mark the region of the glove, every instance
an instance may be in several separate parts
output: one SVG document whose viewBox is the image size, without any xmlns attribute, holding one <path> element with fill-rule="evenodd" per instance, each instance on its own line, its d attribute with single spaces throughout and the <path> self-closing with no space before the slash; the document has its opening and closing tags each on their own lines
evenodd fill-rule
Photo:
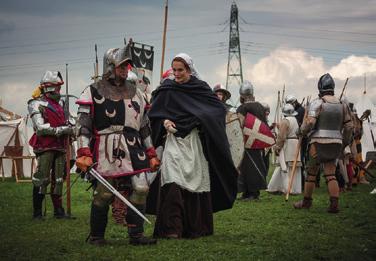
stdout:
<svg viewBox="0 0 376 261">
<path fill-rule="evenodd" d="M 83 171 L 86 172 L 89 166 L 90 167 L 93 163 L 92 154 L 89 147 L 83 147 L 77 150 L 76 166 Z"/>
<path fill-rule="evenodd" d="M 93 164 L 93 160 L 92 157 L 88 156 L 81 156 L 76 159 L 76 166 L 83 171 L 86 172 L 88 168 L 89 167 Z"/>
<path fill-rule="evenodd" d="M 150 167 L 152 172 L 154 172 L 158 170 L 160 166 L 160 160 L 156 157 L 152 157 L 154 158 L 151 158 L 149 162 L 150 162 Z"/>
<path fill-rule="evenodd" d="M 68 135 L 72 135 L 73 133 L 73 128 L 70 126 L 60 126 L 56 128 L 56 134 L 57 136 Z"/>
</svg>

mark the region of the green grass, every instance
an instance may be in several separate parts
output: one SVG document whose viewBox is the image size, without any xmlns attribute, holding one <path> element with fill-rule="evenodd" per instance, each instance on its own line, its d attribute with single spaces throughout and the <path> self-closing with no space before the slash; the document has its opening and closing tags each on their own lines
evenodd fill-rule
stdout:
<svg viewBox="0 0 376 261">
<path fill-rule="evenodd" d="M 89 230 L 89 214 L 91 193 L 85 190 L 89 184 L 79 180 L 72 189 L 72 214 L 77 219 L 67 220 L 56 220 L 52 218 L 51 200 L 47 199 L 47 216 L 45 221 L 35 221 L 31 220 L 32 206 L 31 201 L 32 187 L 30 183 L 15 183 L 12 179 L 0 183 L 0 260 L 232 260 L 376 260 L 376 195 L 368 194 L 375 185 L 358 185 L 353 191 L 341 194 L 340 201 L 341 213 L 336 214 L 327 214 L 328 197 L 325 184 L 315 191 L 313 205 L 310 210 L 294 210 L 291 203 L 302 198 L 299 196 L 291 196 L 289 202 L 284 202 L 284 196 L 276 196 L 262 192 L 261 200 L 257 202 L 236 202 L 233 209 L 217 213 L 214 218 L 215 231 L 213 236 L 191 240 L 159 240 L 157 246 L 137 247 L 128 245 L 126 228 L 115 224 L 110 216 L 106 234 L 109 245 L 100 248 L 89 245 L 84 242 Z M 153 225 L 145 225 L 147 235 L 152 235 Z M 154 216 L 149 218 L 154 221 Z"/>
</svg>

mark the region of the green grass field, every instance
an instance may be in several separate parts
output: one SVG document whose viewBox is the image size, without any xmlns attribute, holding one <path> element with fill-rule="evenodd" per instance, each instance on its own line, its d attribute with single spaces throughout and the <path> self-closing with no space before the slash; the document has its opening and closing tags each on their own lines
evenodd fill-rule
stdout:
<svg viewBox="0 0 376 261">
<path fill-rule="evenodd" d="M 340 199 L 341 212 L 337 214 L 327 214 L 328 199 L 325 182 L 314 193 L 313 207 L 309 210 L 294 210 L 291 204 L 302 196 L 291 196 L 289 202 L 285 202 L 284 196 L 276 196 L 263 192 L 259 202 L 247 202 L 237 201 L 232 209 L 215 214 L 215 231 L 213 236 L 192 240 L 159 240 L 156 246 L 129 246 L 126 228 L 115 224 L 110 217 L 106 235 L 109 245 L 102 247 L 95 247 L 85 243 L 89 228 L 89 213 L 91 193 L 85 190 L 89 185 L 80 179 L 72 189 L 72 214 L 77 219 L 65 220 L 57 220 L 52 217 L 53 211 L 50 198 L 47 202 L 47 215 L 45 221 L 35 221 L 31 220 L 32 208 L 31 198 L 32 190 L 31 183 L 15 183 L 12 179 L 0 183 L 0 260 L 376 260 L 376 195 L 368 194 L 376 184 L 356 186 L 352 192 L 342 193 Z M 147 235 L 152 235 L 153 225 L 145 225 Z M 154 216 L 148 217 L 154 221 Z"/>
</svg>

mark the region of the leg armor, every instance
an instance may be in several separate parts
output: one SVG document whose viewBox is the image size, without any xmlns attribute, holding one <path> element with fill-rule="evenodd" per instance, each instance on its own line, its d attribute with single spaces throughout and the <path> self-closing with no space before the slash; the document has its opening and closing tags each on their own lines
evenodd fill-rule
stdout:
<svg viewBox="0 0 376 261">
<path fill-rule="evenodd" d="M 65 160 L 65 154 L 61 152 L 57 152 L 55 153 L 54 162 L 54 181 L 55 187 L 54 185 L 53 191 L 51 191 L 52 194 L 61 195 L 62 195 L 64 178 Z"/>
<path fill-rule="evenodd" d="M 149 185 L 148 181 L 146 177 L 147 174 L 143 172 L 132 176 L 131 179 L 132 188 L 132 192 L 129 199 L 132 203 L 137 204 L 143 205 L 146 203 L 146 199 L 149 191 Z"/>
<path fill-rule="evenodd" d="M 104 235 L 108 220 L 108 214 L 109 206 L 112 201 L 114 196 L 111 192 L 107 190 L 107 188 L 98 182 L 94 189 L 93 195 L 93 199 L 91 207 L 90 224 L 90 234 L 88 240 L 89 244 L 100 245 L 105 244 Z M 115 183 L 114 180 L 107 180 L 112 185 Z"/>
<path fill-rule="evenodd" d="M 52 151 L 46 151 L 42 153 L 37 157 L 38 166 L 32 180 L 34 186 L 40 188 L 39 193 L 43 194 L 44 196 L 46 193 L 46 189 L 48 185 L 50 182 L 50 174 L 54 157 L 54 152 Z"/>
<path fill-rule="evenodd" d="M 135 245 L 143 245 L 156 244 L 156 239 L 152 239 L 148 238 L 143 235 L 144 231 L 144 220 L 133 211 L 132 209 L 128 208 L 126 216 L 126 222 L 128 227 L 129 239 L 130 244 Z M 145 208 L 146 198 L 149 191 L 149 184 L 146 177 L 147 173 L 140 173 L 131 177 L 131 181 L 132 189 L 129 199 L 140 212 L 144 214 L 145 212 Z"/>
</svg>

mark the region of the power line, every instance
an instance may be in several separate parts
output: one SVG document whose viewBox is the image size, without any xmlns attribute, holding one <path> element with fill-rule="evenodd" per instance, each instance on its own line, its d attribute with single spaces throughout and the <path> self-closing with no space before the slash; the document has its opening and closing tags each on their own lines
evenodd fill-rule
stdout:
<svg viewBox="0 0 376 261">
<path fill-rule="evenodd" d="M 325 32 L 334 33 L 352 34 L 363 35 L 376 36 L 376 33 L 361 32 L 347 31 L 338 30 L 320 29 L 315 29 L 309 28 L 297 27 L 281 25 L 274 24 L 270 23 L 266 24 L 265 23 L 249 22 L 242 18 L 241 19 L 245 24 L 249 25 L 264 26 L 269 27 L 273 27 L 287 29 L 293 29 L 307 31 Z"/>
<path fill-rule="evenodd" d="M 0 46 L 0 49 L 2 49 L 17 48 L 22 47 L 41 46 L 59 44 L 64 44 L 77 42 L 94 40 L 93 41 L 100 39 L 117 38 L 121 39 L 125 36 L 121 35 L 116 35 L 110 34 L 112 35 L 106 35 L 106 34 L 101 36 L 97 34 L 96 35 L 92 37 L 73 39 L 67 40 L 51 41 L 35 43 L 25 44 L 20 44 Z M 127 35 L 131 35 L 132 37 L 141 35 L 160 34 L 163 32 L 158 30 L 159 31 L 139 32 L 127 33 Z M 173 29 L 169 29 L 168 32 L 178 32 L 182 30 L 184 31 L 186 30 L 197 29 L 191 26 L 189 27 Z M 216 26 L 217 28 L 220 24 L 213 24 L 211 25 L 201 26 L 198 28 L 204 28 Z"/>
<path fill-rule="evenodd" d="M 339 39 L 324 37 L 319 37 L 315 36 L 315 37 L 297 35 L 291 34 L 275 33 L 271 33 L 256 31 L 248 30 L 250 31 L 243 31 L 246 33 L 251 33 L 262 34 L 273 35 L 273 36 L 277 35 L 281 36 L 297 38 L 304 39 L 314 39 L 327 40 L 341 42 L 349 42 L 367 44 L 376 44 L 376 42 L 365 41 L 361 41 L 345 39 Z"/>
<path fill-rule="evenodd" d="M 294 46 L 288 46 L 288 48 L 299 48 L 305 50 L 319 51 L 323 53 L 343 55 L 343 54 L 352 55 L 350 54 L 366 55 L 371 57 L 372 58 L 376 58 L 376 57 L 372 57 L 372 55 L 376 55 L 376 53 L 372 52 L 364 52 L 345 50 L 334 49 L 322 48 L 316 48 L 312 47 L 300 46 L 292 45 Z M 241 43 L 245 46 L 249 46 L 253 47 L 260 46 L 271 46 L 277 48 L 277 47 L 281 47 L 281 45 L 275 44 L 266 43 L 258 42 L 253 42 L 241 41 Z"/>
</svg>

